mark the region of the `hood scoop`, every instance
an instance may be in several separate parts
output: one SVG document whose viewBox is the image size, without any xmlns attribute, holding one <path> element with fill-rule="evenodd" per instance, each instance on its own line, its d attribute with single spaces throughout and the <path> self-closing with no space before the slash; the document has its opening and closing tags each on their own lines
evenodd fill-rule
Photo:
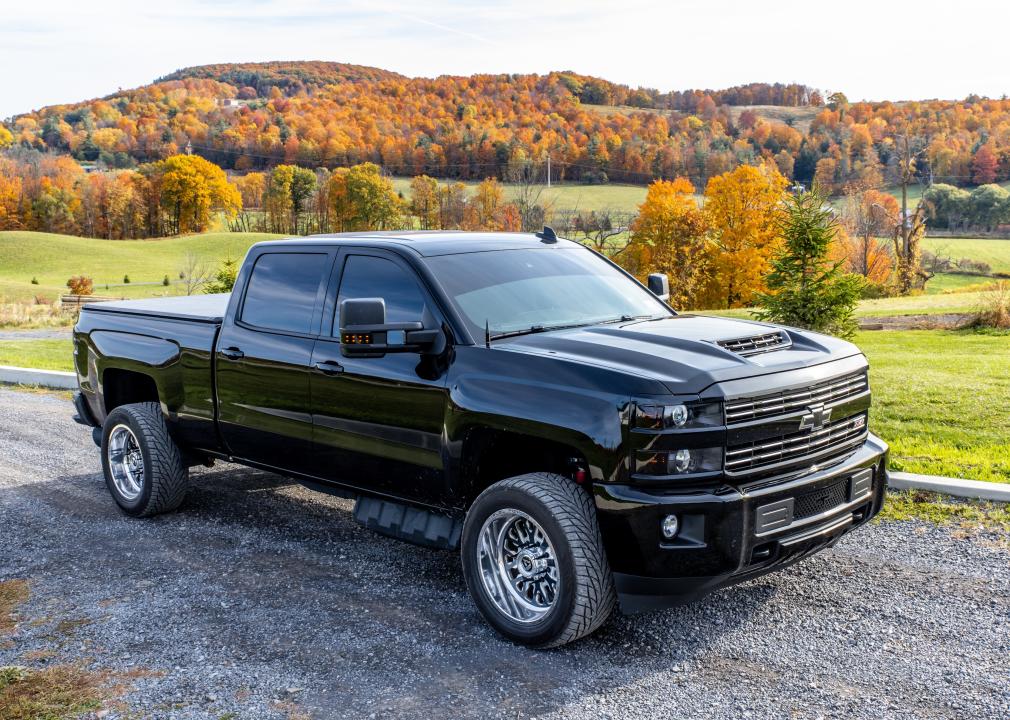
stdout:
<svg viewBox="0 0 1010 720">
<path fill-rule="evenodd" d="M 745 357 L 770 352 L 787 349 L 792 346 L 792 341 L 788 333 L 780 330 L 758 335 L 715 341 L 720 347 Z"/>
</svg>

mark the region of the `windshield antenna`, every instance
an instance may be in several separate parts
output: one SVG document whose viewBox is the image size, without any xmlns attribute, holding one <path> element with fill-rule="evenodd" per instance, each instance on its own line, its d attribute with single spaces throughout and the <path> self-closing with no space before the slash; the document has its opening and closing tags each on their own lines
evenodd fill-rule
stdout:
<svg viewBox="0 0 1010 720">
<path fill-rule="evenodd" d="M 486 317 L 485 328 L 485 344 L 487 349 L 491 348 L 490 339 L 489 322 Z"/>
</svg>

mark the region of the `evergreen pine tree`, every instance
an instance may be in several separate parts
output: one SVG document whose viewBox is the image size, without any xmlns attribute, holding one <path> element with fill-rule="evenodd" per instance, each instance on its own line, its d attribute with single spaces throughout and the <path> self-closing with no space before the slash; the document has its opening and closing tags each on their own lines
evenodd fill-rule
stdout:
<svg viewBox="0 0 1010 720">
<path fill-rule="evenodd" d="M 823 196 L 816 192 L 805 192 L 789 197 L 781 223 L 783 242 L 772 257 L 772 271 L 765 280 L 769 292 L 758 294 L 757 301 L 762 309 L 754 314 L 760 320 L 771 321 L 850 338 L 858 327 L 853 314 L 864 283 L 862 276 L 841 272 L 840 265 L 829 260 L 830 246 L 836 232 L 835 219 Z"/>
</svg>

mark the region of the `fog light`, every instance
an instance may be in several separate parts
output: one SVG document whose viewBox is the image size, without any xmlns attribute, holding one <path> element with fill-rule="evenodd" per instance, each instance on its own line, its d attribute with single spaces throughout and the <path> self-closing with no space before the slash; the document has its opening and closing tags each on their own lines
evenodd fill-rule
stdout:
<svg viewBox="0 0 1010 720">
<path fill-rule="evenodd" d="M 680 473 L 686 472 L 691 466 L 692 455 L 690 450 L 686 449 L 679 449 L 672 457 L 673 462 L 671 463 L 673 472 Z"/>
<path fill-rule="evenodd" d="M 676 515 L 668 515 L 663 520 L 661 524 L 661 529 L 665 538 L 670 539 L 675 538 L 679 530 L 679 521 Z"/>
</svg>

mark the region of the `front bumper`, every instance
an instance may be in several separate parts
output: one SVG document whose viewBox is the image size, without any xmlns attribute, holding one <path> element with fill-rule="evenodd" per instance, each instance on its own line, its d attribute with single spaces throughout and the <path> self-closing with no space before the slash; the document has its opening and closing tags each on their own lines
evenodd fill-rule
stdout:
<svg viewBox="0 0 1010 720">
<path fill-rule="evenodd" d="M 887 445 L 873 434 L 842 463 L 783 482 L 762 482 L 737 488 L 726 485 L 717 489 L 683 492 L 622 485 L 597 485 L 595 489 L 598 518 L 623 611 L 629 613 L 666 607 L 692 601 L 716 589 L 731 585 L 788 565 L 832 545 L 847 532 L 869 521 L 882 507 L 887 479 Z M 681 531 L 672 541 L 661 536 L 661 520 L 672 513 L 679 518 Z"/>
</svg>

